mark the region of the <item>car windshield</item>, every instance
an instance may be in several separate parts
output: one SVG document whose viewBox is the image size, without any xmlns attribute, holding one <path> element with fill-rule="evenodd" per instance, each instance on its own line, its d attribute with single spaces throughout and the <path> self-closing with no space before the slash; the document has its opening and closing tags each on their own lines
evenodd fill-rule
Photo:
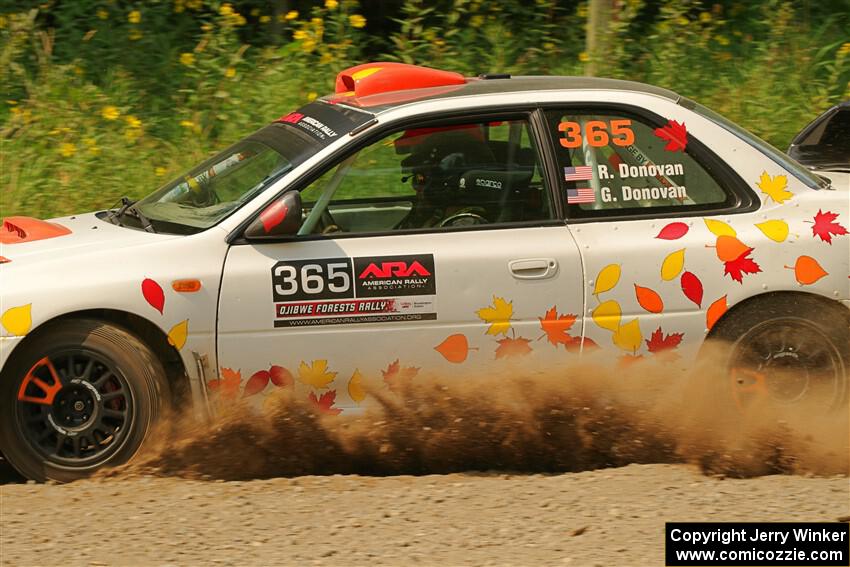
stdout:
<svg viewBox="0 0 850 567">
<path fill-rule="evenodd" d="M 138 202 L 134 208 L 159 231 L 182 233 L 198 232 L 217 224 L 295 167 L 308 159 L 343 135 L 371 119 L 371 114 L 320 103 L 313 103 L 279 119 L 173 180 Z"/>
<path fill-rule="evenodd" d="M 791 172 L 801 181 L 814 190 L 827 187 L 829 183 L 811 172 L 799 163 L 768 143 L 712 110 L 700 104 L 694 104 L 693 110 L 743 139 L 753 146 L 766 156 L 785 169 Z"/>
</svg>

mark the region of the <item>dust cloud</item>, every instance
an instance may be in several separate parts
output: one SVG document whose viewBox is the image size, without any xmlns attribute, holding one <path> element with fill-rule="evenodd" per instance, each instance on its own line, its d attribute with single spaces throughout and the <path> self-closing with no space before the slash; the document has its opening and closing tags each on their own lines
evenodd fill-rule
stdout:
<svg viewBox="0 0 850 567">
<path fill-rule="evenodd" d="M 753 402 L 743 412 L 728 400 L 727 379 L 717 373 L 722 352 L 704 358 L 699 366 L 683 372 L 677 359 L 657 359 L 625 365 L 586 358 L 555 373 L 535 373 L 517 368 L 497 376 L 418 376 L 392 393 L 381 383 L 367 385 L 371 407 L 358 416 L 332 416 L 319 413 L 313 404 L 286 391 L 276 392 L 261 411 L 248 403 L 222 404 L 214 421 L 202 425 L 174 417 L 144 452 L 129 465 L 102 473 L 108 476 L 145 474 L 236 480 L 289 476 L 343 474 L 380 475 L 449 473 L 462 471 L 544 473 L 579 471 L 637 463 L 693 463 L 707 474 L 742 477 L 776 474 L 846 475 L 850 470 L 850 423 L 847 406 L 828 413 L 817 400 L 784 408 Z"/>
</svg>

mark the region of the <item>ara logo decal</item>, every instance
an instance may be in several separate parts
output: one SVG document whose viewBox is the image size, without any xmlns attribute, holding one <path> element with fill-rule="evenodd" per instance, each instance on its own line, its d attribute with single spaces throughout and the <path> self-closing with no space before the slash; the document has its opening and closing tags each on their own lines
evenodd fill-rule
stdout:
<svg viewBox="0 0 850 567">
<path fill-rule="evenodd" d="M 301 113 L 295 112 L 291 112 L 288 114 L 283 116 L 276 121 L 280 122 L 296 124 L 305 116 Z"/>
<path fill-rule="evenodd" d="M 379 266 L 376 262 L 370 263 L 368 267 L 359 274 L 359 279 L 376 278 L 406 277 L 413 276 L 431 276 L 431 272 L 422 266 L 419 261 L 415 260 L 411 263 L 400 261 L 381 262 Z"/>
<path fill-rule="evenodd" d="M 416 295 L 431 295 L 436 293 L 436 284 L 433 254 L 414 255 L 354 258 L 354 271 L 357 275 L 356 290 L 357 297 L 370 297 Z"/>
</svg>

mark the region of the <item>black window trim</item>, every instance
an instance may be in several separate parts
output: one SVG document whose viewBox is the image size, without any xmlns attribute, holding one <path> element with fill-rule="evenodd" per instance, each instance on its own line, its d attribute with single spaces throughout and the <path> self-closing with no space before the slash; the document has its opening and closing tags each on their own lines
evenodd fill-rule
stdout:
<svg viewBox="0 0 850 567">
<path fill-rule="evenodd" d="M 477 122 L 523 120 L 528 124 L 538 156 L 542 176 L 547 187 L 552 206 L 552 218 L 538 221 L 508 222 L 458 227 L 431 227 L 427 228 L 368 232 L 284 236 L 250 241 L 244 237 L 244 231 L 262 213 L 263 207 L 240 223 L 226 238 L 226 242 L 231 245 L 259 244 L 389 236 L 418 235 L 432 233 L 462 232 L 557 226 L 564 226 L 564 207 L 559 201 L 560 186 L 555 184 L 549 160 L 554 158 L 549 149 L 550 143 L 543 138 L 546 130 L 538 104 L 521 103 L 510 105 L 493 105 L 468 109 L 457 109 L 450 111 L 437 111 L 396 120 L 379 125 L 361 139 L 343 146 L 328 155 L 308 171 L 266 201 L 265 206 L 289 191 L 305 189 L 328 170 L 353 154 L 395 132 L 412 127 L 423 128 Z"/>
<path fill-rule="evenodd" d="M 577 223 L 644 220 L 738 214 L 756 211 L 760 206 L 760 201 L 747 182 L 707 146 L 688 131 L 688 153 L 718 184 L 725 193 L 733 197 L 733 201 L 730 205 L 725 202 L 712 205 L 694 206 L 685 210 L 675 206 L 639 209 L 640 213 L 634 210 L 624 209 L 595 210 L 583 211 L 576 205 L 571 206 L 566 204 L 566 198 L 562 193 L 561 180 L 557 173 L 558 161 L 555 155 L 556 149 L 554 142 L 557 132 L 551 132 L 545 116 L 546 111 L 593 110 L 617 112 L 643 120 L 646 125 L 662 126 L 667 123 L 667 119 L 645 108 L 628 104 L 590 102 L 540 103 L 541 117 L 546 134 L 545 140 L 551 155 L 550 165 L 553 169 L 557 184 L 556 197 L 565 209 L 564 217 L 569 225 Z"/>
</svg>

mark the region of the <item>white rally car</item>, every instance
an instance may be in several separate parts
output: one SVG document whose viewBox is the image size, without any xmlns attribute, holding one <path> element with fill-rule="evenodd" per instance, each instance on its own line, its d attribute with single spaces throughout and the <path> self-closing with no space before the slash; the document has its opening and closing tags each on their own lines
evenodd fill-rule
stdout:
<svg viewBox="0 0 850 567">
<path fill-rule="evenodd" d="M 509 372 L 516 367 L 554 369 L 593 349 L 617 363 L 675 353 L 681 362 L 694 359 L 708 338 L 726 339 L 734 344 L 727 362 L 730 400 L 761 396 L 789 405 L 825 393 L 828 406 L 846 404 L 850 363 L 850 239 L 847 235 L 850 197 L 767 144 L 704 107 L 664 89 L 625 81 L 571 77 L 477 77 L 394 63 L 372 63 L 340 72 L 335 93 L 283 116 L 141 200 L 113 209 L 45 221 L 8 215 L 0 232 L 0 450 L 21 473 L 33 479 L 72 479 L 132 457 L 163 408 L 192 408 L 201 416 L 221 401 L 261 397 L 287 387 L 328 413 L 352 410 L 370 402 L 363 384 L 371 380 L 391 387 L 430 373 Z"/>
</svg>

